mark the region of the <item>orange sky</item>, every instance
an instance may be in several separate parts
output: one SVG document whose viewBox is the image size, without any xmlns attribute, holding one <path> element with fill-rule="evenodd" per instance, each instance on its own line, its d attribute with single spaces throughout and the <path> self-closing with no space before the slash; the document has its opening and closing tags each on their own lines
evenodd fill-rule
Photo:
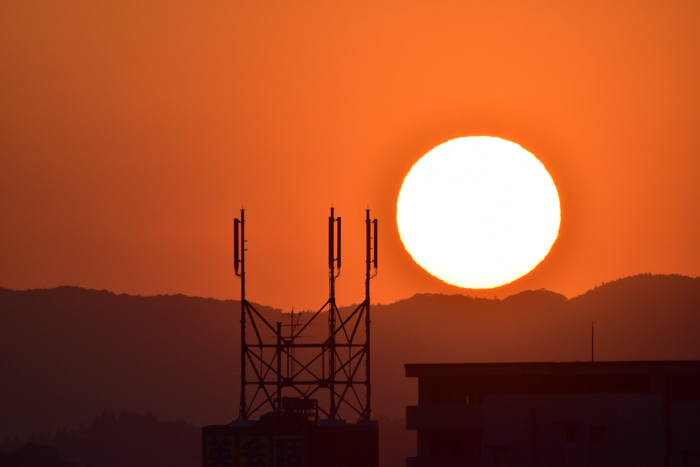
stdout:
<svg viewBox="0 0 700 467">
<path fill-rule="evenodd" d="M 692 1 L 568 2 L 263 1 L 149 2 L 120 0 L 53 2 L 28 1 L 0 3 L 0 286 L 18 289 L 73 285 L 133 294 L 176 294 L 237 299 L 239 285 L 232 272 L 232 219 L 243 204 L 246 208 L 248 245 L 248 299 L 282 308 L 317 309 L 327 298 L 326 242 L 328 209 L 332 202 L 343 219 L 343 270 L 338 282 L 338 304 L 358 303 L 363 299 L 364 209 L 368 204 L 380 222 L 380 271 L 373 283 L 373 302 L 387 303 L 421 292 L 461 293 L 501 298 L 522 290 L 545 288 L 574 296 L 604 281 L 642 272 L 700 275 L 700 182 L 700 4 Z M 501 288 L 477 292 L 446 285 L 414 264 L 400 242 L 395 220 L 396 199 L 404 176 L 416 160 L 438 143 L 465 135 L 493 135 L 515 141 L 541 159 L 557 185 L 562 203 L 561 233 L 549 256 L 529 275 Z"/>
</svg>

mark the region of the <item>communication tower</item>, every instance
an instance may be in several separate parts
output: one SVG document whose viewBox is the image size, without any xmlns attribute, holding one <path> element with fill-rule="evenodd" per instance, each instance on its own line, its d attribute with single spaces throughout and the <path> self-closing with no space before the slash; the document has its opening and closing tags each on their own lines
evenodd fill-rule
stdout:
<svg viewBox="0 0 700 467">
<path fill-rule="evenodd" d="M 296 323 L 292 313 L 290 325 L 269 322 L 246 298 L 246 265 L 245 210 L 241 209 L 240 219 L 234 219 L 234 269 L 241 282 L 240 318 L 241 332 L 239 421 L 247 421 L 257 412 L 266 410 L 265 417 L 284 422 L 318 422 L 320 414 L 325 418 L 321 423 L 332 424 L 345 416 L 355 415 L 358 421 L 369 421 L 371 416 L 370 339 L 370 282 L 377 275 L 378 257 L 378 220 L 370 218 L 370 212 L 367 208 L 365 222 L 366 244 L 365 300 L 351 312 L 341 313 L 336 304 L 336 283 L 341 267 L 341 218 L 335 216 L 335 209 L 331 207 L 328 222 L 328 265 L 329 297 L 316 312 L 298 314 Z M 328 329 L 327 337 L 316 342 L 307 342 L 312 336 L 305 335 L 321 318 L 323 312 L 327 313 Z M 285 326 L 289 331 L 283 332 Z"/>
</svg>

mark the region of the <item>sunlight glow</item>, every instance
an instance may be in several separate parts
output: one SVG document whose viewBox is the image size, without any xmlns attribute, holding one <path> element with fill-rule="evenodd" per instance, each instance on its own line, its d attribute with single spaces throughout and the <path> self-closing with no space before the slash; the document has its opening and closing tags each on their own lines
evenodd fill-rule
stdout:
<svg viewBox="0 0 700 467">
<path fill-rule="evenodd" d="M 560 209 L 558 193 L 551 177 L 544 167 L 533 155 L 516 144 L 502 139 L 482 136 L 458 138 L 437 146 L 420 159 L 410 170 L 403 183 L 397 202 L 397 219 L 400 236 L 407 250 L 416 262 L 430 273 L 447 283 L 468 288 L 491 288 L 508 283 L 528 273 L 546 256 L 557 237 L 560 223 Z"/>
</svg>

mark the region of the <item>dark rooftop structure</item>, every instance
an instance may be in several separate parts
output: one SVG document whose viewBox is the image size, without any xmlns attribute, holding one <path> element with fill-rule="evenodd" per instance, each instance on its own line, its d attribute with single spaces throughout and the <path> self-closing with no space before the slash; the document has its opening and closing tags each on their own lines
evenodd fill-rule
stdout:
<svg viewBox="0 0 700 467">
<path fill-rule="evenodd" d="M 576 362 L 405 364 L 406 377 L 418 377 L 418 406 L 407 406 L 407 429 L 417 430 L 417 457 L 407 459 L 407 467 L 472 466 L 647 465 L 670 466 L 700 465 L 700 361 L 622 361 L 618 362 Z"/>
<path fill-rule="evenodd" d="M 336 304 L 336 279 L 339 275 L 341 263 L 341 219 L 331 207 L 328 222 L 328 268 L 329 296 L 322 307 L 302 323 L 290 312 L 290 324 L 271 323 L 246 299 L 245 218 L 243 208 L 240 219 L 234 219 L 234 271 L 241 280 L 240 321 L 240 398 L 238 419 L 227 425 L 204 426 L 202 430 L 202 466 L 210 467 L 378 467 L 378 422 L 371 419 L 370 336 L 370 282 L 376 276 L 378 263 L 377 246 L 378 223 L 366 209 L 365 300 L 351 313 L 342 315 Z M 322 312 L 327 312 L 328 336 L 317 342 L 299 341 L 309 336 L 303 333 Z M 346 423 L 349 418 L 356 423 Z"/>
</svg>

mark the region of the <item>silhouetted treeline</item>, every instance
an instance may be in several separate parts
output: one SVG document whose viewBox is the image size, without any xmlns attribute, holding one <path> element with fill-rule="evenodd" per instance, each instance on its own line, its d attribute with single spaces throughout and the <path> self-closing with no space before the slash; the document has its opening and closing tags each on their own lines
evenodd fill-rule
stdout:
<svg viewBox="0 0 700 467">
<path fill-rule="evenodd" d="M 201 464 L 201 430 L 188 423 L 160 421 L 150 414 L 142 415 L 123 411 L 118 415 L 106 412 L 94 419 L 91 425 L 72 429 L 63 428 L 53 433 L 30 434 L 25 441 L 18 437 L 6 438 L 0 446 L 0 467 L 73 467 L 162 466 L 197 466 Z M 415 433 L 405 430 L 405 419 L 379 417 L 380 437 L 380 465 L 386 467 L 403 467 L 407 456 L 415 456 Z"/>
<path fill-rule="evenodd" d="M 76 464 L 65 460 L 60 456 L 55 448 L 34 443 L 29 443 L 9 452 L 4 453 L 0 451 L 0 467 L 80 467 Z"/>
<path fill-rule="evenodd" d="M 13 439 L 7 438 L 0 447 L 0 465 L 38 465 L 39 460 L 45 459 L 46 465 L 77 465 L 83 467 L 150 467 L 154 466 L 195 467 L 201 464 L 201 431 L 193 425 L 185 422 L 160 421 L 151 414 L 142 415 L 123 411 L 118 415 L 106 412 L 95 418 L 89 426 L 82 425 L 77 429 L 60 429 L 53 433 L 31 434 L 24 443 L 17 436 Z"/>
</svg>

